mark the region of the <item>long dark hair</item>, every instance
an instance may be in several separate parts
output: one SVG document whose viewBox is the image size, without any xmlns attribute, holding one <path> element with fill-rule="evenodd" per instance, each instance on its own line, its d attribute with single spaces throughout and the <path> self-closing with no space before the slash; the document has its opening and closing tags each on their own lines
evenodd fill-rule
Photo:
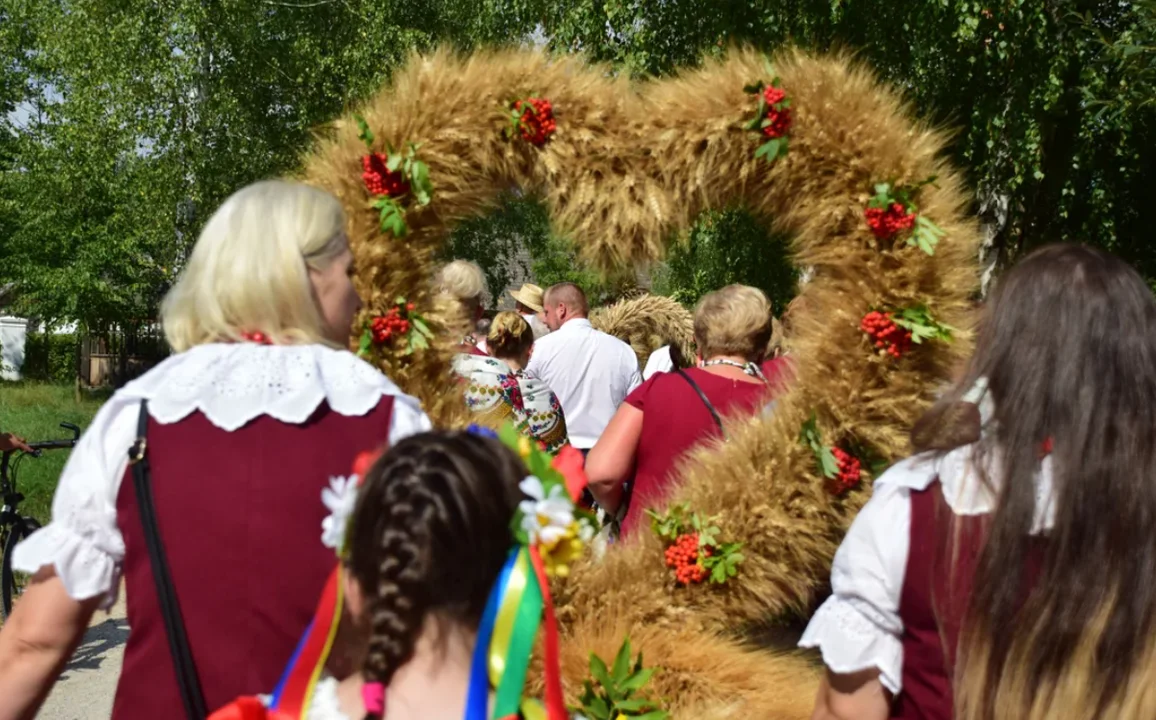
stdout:
<svg viewBox="0 0 1156 720">
<path fill-rule="evenodd" d="M 1100 250 L 1076 245 L 1054 245 L 1035 251 L 1001 278 L 982 316 L 976 351 L 963 380 L 929 411 L 919 425 L 925 438 L 958 420 L 961 396 L 981 378 L 986 378 L 995 413 L 978 442 L 973 466 L 998 499 L 988 524 L 962 632 L 956 679 L 956 716 L 968 720 L 996 718 L 1041 718 L 1152 717 L 1156 712 L 1156 693 L 1150 681 L 1156 657 L 1156 332 L 1156 301 L 1140 276 L 1120 260 Z M 1024 572 L 1037 505 L 1036 483 L 1044 444 L 1051 445 L 1054 515 L 1038 579 L 1028 588 Z M 986 472 L 999 467 L 997 479 Z"/>
<path fill-rule="evenodd" d="M 395 672 L 411 658 L 428 614 L 475 629 L 481 619 L 488 596 L 514 542 L 509 524 L 522 495 L 517 485 L 528 473 L 518 456 L 496 440 L 460 432 L 431 432 L 407 438 L 385 453 L 368 473 L 352 519 L 350 569 L 369 599 L 370 636 L 363 672 L 366 682 L 388 686 Z"/>
</svg>

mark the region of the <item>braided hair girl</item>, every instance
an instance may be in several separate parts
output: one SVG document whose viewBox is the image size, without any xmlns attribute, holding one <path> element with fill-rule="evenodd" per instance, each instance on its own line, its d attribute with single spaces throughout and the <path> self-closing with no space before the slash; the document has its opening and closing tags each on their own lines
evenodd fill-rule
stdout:
<svg viewBox="0 0 1156 720">
<path fill-rule="evenodd" d="M 462 718 L 474 639 L 491 591 L 513 544 L 509 522 L 523 496 L 517 485 L 529 473 L 520 458 L 497 440 L 462 432 L 433 432 L 411 437 L 397 444 L 371 467 L 359 492 L 350 530 L 348 605 L 351 613 L 368 635 L 362 671 L 367 718 L 385 717 L 383 693 L 389 687 L 389 718 Z"/>
</svg>

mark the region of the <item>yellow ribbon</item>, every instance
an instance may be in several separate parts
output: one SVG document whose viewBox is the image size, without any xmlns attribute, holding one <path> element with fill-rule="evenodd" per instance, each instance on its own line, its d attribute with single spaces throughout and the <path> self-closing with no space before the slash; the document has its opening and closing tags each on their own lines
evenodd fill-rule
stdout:
<svg viewBox="0 0 1156 720">
<path fill-rule="evenodd" d="M 489 674 L 491 686 L 496 688 L 500 682 L 506 667 L 506 660 L 521 601 L 531 578 L 531 569 L 528 554 L 521 551 L 511 571 L 499 611 L 495 623 L 489 655 Z"/>
</svg>

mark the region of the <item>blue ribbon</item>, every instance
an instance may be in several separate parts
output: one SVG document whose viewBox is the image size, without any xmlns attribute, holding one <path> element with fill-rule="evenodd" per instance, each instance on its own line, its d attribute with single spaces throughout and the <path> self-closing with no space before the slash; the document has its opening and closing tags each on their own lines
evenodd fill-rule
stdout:
<svg viewBox="0 0 1156 720">
<path fill-rule="evenodd" d="M 475 424 L 471 424 L 467 429 L 467 433 L 477 436 L 493 439 L 498 439 L 499 437 L 497 432 L 490 428 Z"/>
<path fill-rule="evenodd" d="M 285 685 L 292 670 L 295 666 L 309 636 L 313 625 L 312 620 L 302 635 L 282 675 L 279 680 L 273 693 L 270 708 L 275 709 L 277 708 Z"/>
<path fill-rule="evenodd" d="M 474 654 L 472 660 L 470 678 L 465 715 L 465 720 L 485 720 L 489 706 L 490 685 L 488 675 L 488 658 L 496 617 L 518 554 L 516 547 L 510 554 L 490 594 L 479 628 Z"/>
</svg>

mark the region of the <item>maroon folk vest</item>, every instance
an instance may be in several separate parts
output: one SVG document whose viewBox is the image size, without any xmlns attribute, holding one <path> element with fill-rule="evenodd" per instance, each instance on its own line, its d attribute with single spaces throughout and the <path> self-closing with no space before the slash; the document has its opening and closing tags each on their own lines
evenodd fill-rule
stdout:
<svg viewBox="0 0 1156 720">
<path fill-rule="evenodd" d="M 366 416 L 341 416 L 323 403 L 304 424 L 292 425 L 262 415 L 232 433 L 214 426 L 199 411 L 168 426 L 149 419 L 148 447 L 158 523 L 194 661 L 210 712 L 243 695 L 271 692 L 309 622 L 323 586 L 336 561 L 333 551 L 321 545 L 321 523 L 327 513 L 320 496 L 331 476 L 349 475 L 355 455 L 387 444 L 394 398 L 386 396 Z M 180 715 L 181 702 L 139 517 L 130 468 L 122 482 L 117 501 L 118 524 L 125 541 L 124 571 L 129 635 L 112 715 L 113 720 L 155 719 Z"/>
<path fill-rule="evenodd" d="M 985 540 L 987 515 L 955 516 L 943 497 L 938 478 L 924 490 L 910 492 L 911 512 L 910 545 L 899 609 L 904 626 L 902 641 L 903 653 L 902 689 L 892 706 L 891 717 L 907 720 L 950 720 L 953 716 L 953 694 L 952 681 L 961 626 L 966 613 L 974 578 Z M 1025 569 L 1031 586 L 1039 572 L 1043 553 L 1043 541 L 1031 546 Z M 951 536 L 954 531 L 959 534 L 953 562 Z"/>
</svg>

